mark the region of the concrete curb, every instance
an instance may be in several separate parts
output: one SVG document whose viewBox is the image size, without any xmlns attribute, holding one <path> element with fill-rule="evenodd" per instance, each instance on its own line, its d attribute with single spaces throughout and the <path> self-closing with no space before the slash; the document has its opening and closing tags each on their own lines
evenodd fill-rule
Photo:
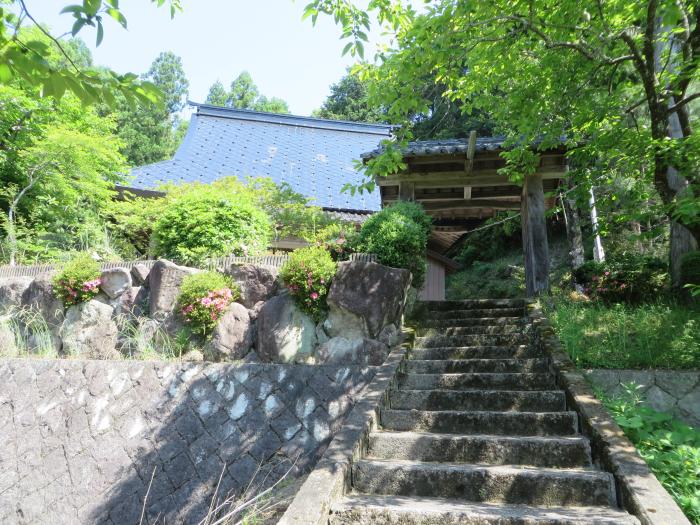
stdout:
<svg viewBox="0 0 700 525">
<path fill-rule="evenodd" d="M 556 375 L 558 385 L 566 391 L 567 405 L 578 412 L 581 431 L 590 439 L 593 458 L 601 467 L 614 474 L 618 492 L 618 501 L 629 512 L 638 518 L 643 525 L 691 525 L 679 507 L 654 475 L 602 403 L 594 395 L 592 389 L 581 372 L 576 369 L 573 363 L 565 352 L 549 321 L 538 306 L 531 303 L 528 307 L 528 314 L 535 328 L 535 333 L 542 345 L 543 349 L 551 355 L 553 371 Z"/>
<path fill-rule="evenodd" d="M 394 381 L 406 355 L 409 344 L 406 340 L 411 338 L 404 337 L 404 344 L 392 350 L 384 364 L 380 366 L 371 382 L 363 391 L 360 398 L 347 417 L 341 429 L 335 436 L 319 461 L 299 490 L 294 499 L 277 525 L 327 525 L 331 506 L 349 487 L 352 463 L 363 454 L 369 433 L 377 426 L 379 412 L 388 390 Z"/>
</svg>

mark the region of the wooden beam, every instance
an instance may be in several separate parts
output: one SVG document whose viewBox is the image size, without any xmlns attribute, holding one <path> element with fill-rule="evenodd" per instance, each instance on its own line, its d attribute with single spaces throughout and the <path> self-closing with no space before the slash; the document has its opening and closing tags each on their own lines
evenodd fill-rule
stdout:
<svg viewBox="0 0 700 525">
<path fill-rule="evenodd" d="M 509 186 L 514 184 L 495 170 L 478 170 L 466 176 L 463 171 L 439 172 L 427 172 L 419 175 L 413 174 L 399 174 L 376 178 L 378 186 L 395 186 L 402 182 L 414 182 L 418 188 L 433 188 L 467 186 L 475 187 L 488 186 Z M 547 167 L 538 169 L 537 174 L 541 175 L 543 179 L 555 179 L 564 178 L 566 172 L 560 167 Z"/>
<path fill-rule="evenodd" d="M 467 154 L 467 167 L 466 172 L 470 174 L 473 170 L 474 160 L 476 152 L 476 143 L 477 135 L 476 131 L 471 131 L 470 133 Z"/>
<path fill-rule="evenodd" d="M 415 201 L 415 183 L 408 181 L 404 181 L 402 180 L 399 185 L 399 200 L 412 202 Z"/>
<path fill-rule="evenodd" d="M 464 199 L 467 200 L 471 199 L 472 197 L 472 190 L 471 186 L 465 186 L 464 189 Z"/>
<path fill-rule="evenodd" d="M 520 208 L 520 203 L 511 201 L 491 200 L 484 199 L 480 200 L 457 199 L 450 201 L 441 201 L 435 202 L 433 201 L 421 202 L 426 212 L 437 211 L 458 210 L 463 209 L 490 208 L 507 210 Z"/>
<path fill-rule="evenodd" d="M 523 188 L 521 202 L 521 217 L 525 272 L 526 290 L 528 296 L 533 297 L 549 290 L 549 254 L 545 213 L 545 201 L 541 175 L 526 176 Z"/>
</svg>

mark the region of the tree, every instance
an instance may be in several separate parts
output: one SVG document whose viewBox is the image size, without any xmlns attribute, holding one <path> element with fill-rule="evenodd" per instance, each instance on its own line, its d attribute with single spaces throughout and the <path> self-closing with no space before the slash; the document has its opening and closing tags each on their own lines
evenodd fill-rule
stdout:
<svg viewBox="0 0 700 525">
<path fill-rule="evenodd" d="M 445 96 L 487 112 L 510 140 L 513 151 L 505 155 L 512 169 L 509 173 L 521 176 L 533 169 L 538 157 L 526 148 L 536 141 L 541 149 L 560 143 L 563 135 L 570 150 L 585 166 L 596 166 L 600 176 L 610 167 L 624 165 L 629 176 L 652 181 L 670 219 L 675 220 L 700 241 L 700 172 L 697 168 L 700 146 L 690 118 L 689 104 L 700 97 L 694 87 L 700 65 L 700 3 L 688 0 L 647 0 L 633 4 L 624 0 L 601 2 L 591 0 L 558 2 L 502 0 L 488 2 L 436 1 L 420 16 L 406 2 L 372 0 L 367 6 L 396 34 L 395 47 L 377 56 L 378 68 L 362 68 L 371 80 L 370 94 L 388 109 L 390 121 L 405 124 L 412 113 L 424 111 L 430 101 L 410 86 L 414 78 L 434 73 L 446 87 Z M 321 13 L 333 14 L 343 29 L 343 36 L 351 39 L 345 50 L 362 57 L 370 14 L 347 0 L 317 0 L 308 5 L 305 13 L 314 20 Z M 402 159 L 397 149 L 389 147 L 385 156 L 368 165 L 370 175 L 397 169 Z M 680 133 L 669 138 L 669 127 L 676 119 Z M 401 138 L 411 137 L 406 131 Z"/>
<path fill-rule="evenodd" d="M 341 78 L 339 82 L 331 86 L 331 92 L 320 108 L 314 112 L 314 116 L 327 119 L 360 122 L 384 122 L 384 116 L 381 109 L 370 102 L 367 92 L 367 83 L 349 71 L 346 75 Z"/>
<path fill-rule="evenodd" d="M 210 87 L 205 103 L 214 105 L 219 106 L 226 106 L 226 102 L 228 97 L 228 93 L 222 83 L 218 80 Z"/>
<path fill-rule="evenodd" d="M 144 103 L 132 105 L 125 99 L 120 99 L 117 112 L 118 132 L 124 143 L 124 154 L 131 165 L 138 166 L 160 161 L 171 157 L 184 136 L 183 130 L 179 130 L 180 122 L 177 113 L 184 107 L 187 96 L 189 83 L 183 70 L 181 58 L 171 52 L 162 52 L 153 62 L 148 71 L 142 77 L 149 80 L 163 95 L 164 104 Z"/>
<path fill-rule="evenodd" d="M 169 51 L 167 52 L 161 52 L 152 64 L 148 72 L 142 77 L 150 81 L 163 92 L 164 96 L 165 107 L 170 115 L 174 115 L 184 108 L 188 94 L 189 82 L 186 77 L 182 63 L 182 58 Z"/>
<path fill-rule="evenodd" d="M 130 74 L 120 75 L 110 70 L 92 68 L 90 64 L 74 60 L 65 39 L 66 35 L 54 36 L 30 13 L 25 0 L 6 0 L 0 8 L 0 84 L 7 84 L 19 79 L 45 97 L 49 96 L 59 99 L 67 92 L 71 92 L 83 102 L 116 104 L 115 95 L 119 94 L 130 102 L 143 101 L 158 102 L 160 93 L 149 83 L 140 81 L 136 75 Z M 96 29 L 96 45 L 100 45 L 104 37 L 103 19 L 110 16 L 126 29 L 127 21 L 118 4 L 118 0 L 84 0 L 82 4 L 68 5 L 61 10 L 75 19 L 71 34 L 74 37 L 87 26 Z M 22 31 L 31 24 L 44 35 L 45 39 L 35 39 Z M 180 9 L 180 0 L 168 0 L 171 17 Z M 46 60 L 57 49 L 64 59 L 57 64 Z M 150 0 L 159 6 L 165 5 L 166 0 Z"/>
<path fill-rule="evenodd" d="M 219 106 L 267 112 L 289 114 L 289 109 L 287 103 L 283 100 L 276 97 L 268 98 L 260 93 L 258 88 L 251 76 L 247 71 L 242 71 L 230 85 L 230 90 L 227 92 L 221 82 L 217 80 L 210 88 L 208 95 L 206 99 L 206 103 Z"/>
</svg>

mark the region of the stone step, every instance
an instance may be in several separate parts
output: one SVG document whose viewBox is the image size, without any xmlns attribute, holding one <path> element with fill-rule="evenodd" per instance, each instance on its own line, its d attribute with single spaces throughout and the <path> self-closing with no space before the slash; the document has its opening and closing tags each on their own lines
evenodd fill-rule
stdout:
<svg viewBox="0 0 700 525">
<path fill-rule="evenodd" d="M 499 359 L 522 358 L 539 358 L 545 355 L 542 350 L 533 345 L 491 346 L 475 345 L 477 346 L 454 346 L 436 347 L 412 350 L 411 354 L 411 358 L 417 360 L 449 360 L 472 359 Z"/>
<path fill-rule="evenodd" d="M 439 374 L 419 374 L 409 373 L 400 381 L 400 388 L 404 389 L 419 390 L 449 389 L 453 390 L 466 389 L 512 390 L 550 390 L 556 388 L 553 374 L 523 373 L 461 373 Z"/>
<path fill-rule="evenodd" d="M 525 318 L 525 308 L 507 308 L 483 308 L 467 309 L 445 310 L 435 310 L 426 312 L 422 319 L 427 320 L 477 318 L 512 317 Z"/>
<path fill-rule="evenodd" d="M 389 391 L 389 407 L 396 410 L 427 410 L 442 411 L 446 410 L 471 411 L 510 411 L 533 412 L 554 412 L 566 410 L 566 400 L 564 391 L 546 391 L 468 390 L 464 391 L 454 390 L 410 390 L 401 389 Z"/>
<path fill-rule="evenodd" d="M 527 334 L 476 334 L 472 335 L 442 335 L 422 337 L 416 337 L 414 341 L 414 348 L 419 349 L 437 347 L 462 346 L 512 346 L 523 345 L 531 343 L 532 337 Z"/>
<path fill-rule="evenodd" d="M 420 326 L 428 328 L 434 327 L 455 326 L 523 326 L 529 324 L 529 321 L 522 317 L 487 317 L 483 318 L 451 318 L 427 320 L 421 321 Z"/>
<path fill-rule="evenodd" d="M 420 337 L 451 336 L 476 335 L 498 335 L 527 334 L 532 331 L 532 326 L 528 324 L 514 324 L 491 326 L 453 326 L 431 327 L 421 327 L 416 330 L 416 335 Z"/>
<path fill-rule="evenodd" d="M 367 453 L 370 458 L 392 460 L 408 460 L 430 462 L 465 463 L 499 465 L 523 465 L 558 468 L 579 468 L 591 466 L 591 455 L 589 441 L 583 437 L 518 437 L 483 435 L 458 435 L 427 433 L 381 431 L 370 433 Z"/>
<path fill-rule="evenodd" d="M 460 500 L 378 495 L 361 495 L 353 494 L 345 497 L 332 506 L 329 524 L 334 525 L 580 525 L 639 525 L 639 520 L 623 511 L 608 507 L 550 507 L 546 508 L 523 505 L 509 505 L 489 503 L 471 503 Z"/>
<path fill-rule="evenodd" d="M 434 311 L 450 310 L 471 309 L 498 308 L 524 308 L 530 302 L 525 299 L 468 299 L 466 300 L 425 301 L 420 301 L 419 305 L 424 307 L 429 310 Z"/>
<path fill-rule="evenodd" d="M 613 477 L 607 472 L 585 469 L 556 469 L 501 465 L 493 466 L 443 463 L 428 463 L 400 460 L 361 459 L 354 463 L 352 469 L 353 488 L 360 493 L 411 496 L 456 498 L 477 502 L 496 502 L 548 506 L 568 506 L 587 505 L 614 506 L 616 502 Z"/>
<path fill-rule="evenodd" d="M 513 372 L 544 373 L 549 372 L 549 360 L 545 358 L 533 358 L 531 359 L 468 359 L 446 360 L 411 360 L 406 362 L 405 369 L 407 373 L 451 373 L 484 372 L 498 373 Z"/>
<path fill-rule="evenodd" d="M 461 411 L 451 410 L 439 411 L 384 409 L 379 413 L 382 429 L 396 431 L 419 431 L 458 434 L 478 434 L 524 436 L 568 436 L 577 434 L 578 424 L 576 412 L 518 412 L 496 411 Z"/>
</svg>

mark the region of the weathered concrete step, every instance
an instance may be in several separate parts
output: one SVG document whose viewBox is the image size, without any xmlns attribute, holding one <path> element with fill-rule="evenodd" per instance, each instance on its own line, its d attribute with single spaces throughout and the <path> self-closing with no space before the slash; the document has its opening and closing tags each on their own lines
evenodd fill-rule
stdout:
<svg viewBox="0 0 700 525">
<path fill-rule="evenodd" d="M 472 335 L 443 335 L 420 337 L 416 337 L 414 341 L 414 348 L 418 349 L 436 347 L 461 346 L 511 346 L 529 344 L 532 340 L 531 336 L 526 334 L 476 334 Z"/>
<path fill-rule="evenodd" d="M 391 408 L 397 410 L 419 410 L 498 411 L 547 412 L 566 411 L 566 400 L 564 391 L 519 391 L 497 390 L 411 390 L 401 389 L 389 391 L 389 403 Z"/>
<path fill-rule="evenodd" d="M 639 525 L 639 521 L 628 513 L 609 507 L 537 507 L 525 505 L 508 505 L 492 503 L 472 503 L 459 500 L 397 496 L 352 494 L 345 497 L 332 506 L 329 525 Z"/>
<path fill-rule="evenodd" d="M 616 502 L 613 477 L 610 473 L 584 469 L 556 469 L 500 465 L 496 466 L 419 462 L 395 460 L 360 459 L 353 464 L 352 473 L 353 488 L 360 493 L 431 497 L 458 498 L 476 502 L 496 502 L 548 506 L 614 506 Z"/>
<path fill-rule="evenodd" d="M 431 327 L 421 327 L 416 330 L 416 335 L 423 337 L 446 336 L 481 335 L 514 335 L 529 334 L 532 330 L 532 326 L 524 324 L 507 324 L 509 325 L 485 326 L 453 326 Z"/>
<path fill-rule="evenodd" d="M 545 390 L 554 389 L 555 385 L 554 376 L 548 373 L 544 374 L 532 373 L 461 373 L 439 374 L 421 374 L 409 373 L 401 380 L 400 388 L 418 390 L 450 389 L 454 390 L 466 389 L 513 390 Z"/>
<path fill-rule="evenodd" d="M 590 445 L 585 437 L 522 437 L 479 435 L 458 435 L 427 433 L 381 431 L 370 434 L 368 446 L 368 457 L 389 460 L 408 460 L 430 462 L 465 463 L 499 465 L 526 465 L 542 467 L 571 468 L 591 467 Z"/>
<path fill-rule="evenodd" d="M 529 324 L 528 320 L 522 317 L 496 317 L 474 318 L 456 318 L 430 319 L 422 320 L 420 326 L 425 328 L 449 326 L 498 326 L 523 326 Z"/>
<path fill-rule="evenodd" d="M 577 434 L 578 425 L 576 412 L 516 412 L 494 411 L 457 411 L 453 410 L 441 411 L 407 410 L 388 409 L 381 409 L 381 425 L 383 429 L 395 431 L 421 431 L 454 434 L 482 434 L 516 436 L 568 436 Z"/>
<path fill-rule="evenodd" d="M 527 305 L 529 301 L 525 299 L 520 298 L 518 299 L 478 299 L 456 300 L 434 301 L 422 301 L 418 304 L 430 310 L 448 310 L 471 309 L 498 308 L 523 308 Z"/>
<path fill-rule="evenodd" d="M 525 308 L 509 308 L 486 308 L 464 309 L 454 309 L 427 311 L 422 319 L 430 320 L 449 319 L 460 318 L 458 319 L 469 318 L 482 318 L 505 317 L 524 317 L 525 313 Z"/>
<path fill-rule="evenodd" d="M 475 345 L 473 346 L 454 346 L 436 347 L 420 349 L 414 349 L 411 353 L 412 359 L 419 360 L 447 360 L 470 359 L 498 359 L 521 358 L 536 358 L 545 356 L 544 352 L 539 348 L 533 345 L 492 346 L 484 345 Z"/>
<path fill-rule="evenodd" d="M 446 360 L 411 360 L 406 362 L 406 372 L 411 373 L 450 373 L 483 372 L 499 373 L 512 372 L 545 373 L 549 372 L 549 363 L 548 359 L 542 358 L 533 358 L 529 359 L 468 359 Z"/>
</svg>

